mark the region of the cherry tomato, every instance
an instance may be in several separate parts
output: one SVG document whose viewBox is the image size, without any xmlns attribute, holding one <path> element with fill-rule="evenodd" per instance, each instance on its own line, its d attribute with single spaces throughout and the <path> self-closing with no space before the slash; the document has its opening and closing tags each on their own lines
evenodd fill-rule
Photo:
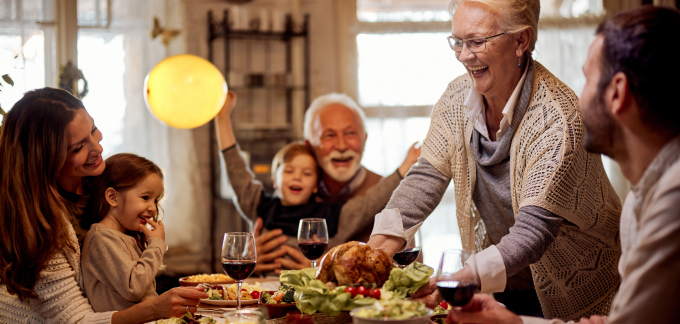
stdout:
<svg viewBox="0 0 680 324">
<path fill-rule="evenodd" d="M 347 287 L 344 292 L 350 293 L 351 294 L 351 298 L 354 298 L 357 294 L 357 290 L 353 287 Z"/>
<path fill-rule="evenodd" d="M 260 295 L 260 292 L 255 290 L 251 292 L 251 297 L 254 299 L 259 299 Z"/>
<path fill-rule="evenodd" d="M 380 300 L 381 294 L 381 293 L 379 289 L 377 288 L 372 288 L 369 293 L 369 297 Z"/>
<path fill-rule="evenodd" d="M 447 309 L 448 309 L 448 303 L 445 301 L 443 301 L 439 304 L 442 308 Z"/>
<path fill-rule="evenodd" d="M 368 296 L 369 292 L 370 291 L 363 286 L 359 286 L 356 290 L 357 293 L 363 295 L 364 297 Z"/>
</svg>

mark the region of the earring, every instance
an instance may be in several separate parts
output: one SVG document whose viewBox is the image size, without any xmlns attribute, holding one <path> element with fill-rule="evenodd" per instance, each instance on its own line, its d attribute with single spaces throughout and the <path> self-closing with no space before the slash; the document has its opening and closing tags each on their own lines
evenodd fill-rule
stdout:
<svg viewBox="0 0 680 324">
<path fill-rule="evenodd" d="M 518 64 L 517 67 L 520 68 L 522 67 L 521 56 L 518 60 Z"/>
</svg>

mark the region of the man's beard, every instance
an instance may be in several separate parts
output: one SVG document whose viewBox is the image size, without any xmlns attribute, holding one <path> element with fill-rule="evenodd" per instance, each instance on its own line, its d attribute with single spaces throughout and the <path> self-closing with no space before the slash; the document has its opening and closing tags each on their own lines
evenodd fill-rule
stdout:
<svg viewBox="0 0 680 324">
<path fill-rule="evenodd" d="M 356 152 L 352 150 L 347 150 L 343 153 L 335 150 L 321 159 L 320 166 L 327 175 L 339 182 L 348 182 L 357 172 L 361 165 L 362 154 Z M 332 162 L 333 159 L 345 160 L 351 157 L 352 158 L 348 167 L 335 167 Z"/>
<path fill-rule="evenodd" d="M 582 109 L 585 132 L 583 139 L 583 143 L 584 147 L 588 152 L 607 155 L 611 157 L 613 150 L 614 138 L 621 135 L 621 129 L 610 114 L 606 109 L 602 96 L 597 97 L 586 104 L 588 109 Z"/>
</svg>

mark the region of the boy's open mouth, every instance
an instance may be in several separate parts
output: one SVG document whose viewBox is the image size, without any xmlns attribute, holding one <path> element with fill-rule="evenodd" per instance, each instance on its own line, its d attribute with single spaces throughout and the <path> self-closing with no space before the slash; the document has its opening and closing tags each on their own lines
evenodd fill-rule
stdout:
<svg viewBox="0 0 680 324">
<path fill-rule="evenodd" d="M 292 193 L 297 194 L 301 193 L 303 189 L 301 186 L 296 185 L 292 185 L 288 187 L 290 188 L 289 189 Z"/>
</svg>

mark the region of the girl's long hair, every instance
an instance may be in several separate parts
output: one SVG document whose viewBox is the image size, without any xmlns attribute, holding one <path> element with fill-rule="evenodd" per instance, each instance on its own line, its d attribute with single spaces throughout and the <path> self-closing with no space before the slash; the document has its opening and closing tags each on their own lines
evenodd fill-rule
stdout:
<svg viewBox="0 0 680 324">
<path fill-rule="evenodd" d="M 17 295 L 22 301 L 28 298 L 38 298 L 33 288 L 47 261 L 57 250 L 66 248 L 77 249 L 77 244 L 70 243 L 68 233 L 69 221 L 66 207 L 59 193 L 56 178 L 66 160 L 68 145 L 66 131 L 67 127 L 74 117 L 78 109 L 84 109 L 82 102 L 66 91 L 52 88 L 44 88 L 27 92 L 10 110 L 3 121 L 4 125 L 0 134 L 0 242 L 0 284 L 5 285 L 9 293 Z"/>
<path fill-rule="evenodd" d="M 136 186 L 152 173 L 157 174 L 163 181 L 163 174 L 161 169 L 154 163 L 147 159 L 134 154 L 124 153 L 120 153 L 107 158 L 105 162 L 106 166 L 104 172 L 95 179 L 89 186 L 90 194 L 90 198 L 84 214 L 81 220 L 81 227 L 88 230 L 92 224 L 97 223 L 104 219 L 109 212 L 110 206 L 105 197 L 106 188 L 114 188 L 118 193 L 122 193 Z M 140 231 L 127 231 L 126 234 L 132 236 L 137 241 L 137 245 L 141 251 L 145 251 L 145 235 Z M 159 198 L 155 202 L 157 212 L 152 219 L 158 221 L 161 210 L 158 203 L 163 195 L 163 191 Z"/>
</svg>

